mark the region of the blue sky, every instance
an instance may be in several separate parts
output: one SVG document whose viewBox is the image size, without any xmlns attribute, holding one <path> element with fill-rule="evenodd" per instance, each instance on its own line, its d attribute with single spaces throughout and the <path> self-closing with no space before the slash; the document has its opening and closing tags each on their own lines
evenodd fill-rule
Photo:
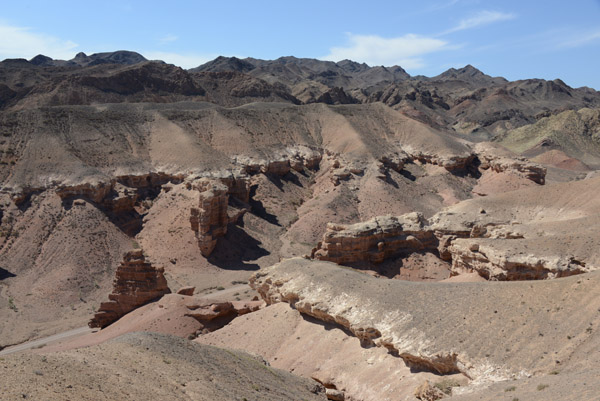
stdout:
<svg viewBox="0 0 600 401">
<path fill-rule="evenodd" d="M 419 1 L 274 1 L 126 1 L 20 1 L 4 1 L 0 13 L 0 59 L 16 57 L 30 58 L 41 53 L 54 58 L 70 59 L 79 51 L 90 53 L 126 49 L 140 52 L 149 59 L 160 59 L 189 69 L 220 55 L 271 59 L 290 55 L 338 61 L 347 58 L 373 65 L 400 65 L 413 75 L 436 75 L 451 67 L 461 67 L 469 63 L 493 76 L 503 76 L 511 80 L 529 78 L 562 79 L 572 87 L 587 86 L 600 90 L 600 0 L 543 1 L 445 0 Z"/>
</svg>

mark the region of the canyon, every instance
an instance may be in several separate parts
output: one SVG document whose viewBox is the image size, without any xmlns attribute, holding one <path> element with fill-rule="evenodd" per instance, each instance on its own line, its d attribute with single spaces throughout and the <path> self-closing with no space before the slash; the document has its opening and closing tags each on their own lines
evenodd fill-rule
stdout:
<svg viewBox="0 0 600 401">
<path fill-rule="evenodd" d="M 44 385 L 29 390 L 10 368 L 10 394 L 44 398 L 43 388 L 72 376 L 71 389 L 80 397 L 124 397 L 110 368 L 127 378 L 137 375 L 132 391 L 138 396 L 161 393 L 165 399 L 316 399 L 344 400 L 523 399 L 583 399 L 597 392 L 598 294 L 600 199 L 599 93 L 589 88 L 569 88 L 563 81 L 527 80 L 511 82 L 468 66 L 433 77 L 412 77 L 400 67 L 372 67 L 346 60 L 337 63 L 289 57 L 267 60 L 220 57 L 189 71 L 130 52 L 113 52 L 56 61 L 44 56 L 0 61 L 0 353 L 29 340 L 40 339 L 90 324 L 94 332 L 1 358 L 2 366 L 17 366 Z M 157 365 L 166 369 L 163 376 L 152 374 Z"/>
</svg>

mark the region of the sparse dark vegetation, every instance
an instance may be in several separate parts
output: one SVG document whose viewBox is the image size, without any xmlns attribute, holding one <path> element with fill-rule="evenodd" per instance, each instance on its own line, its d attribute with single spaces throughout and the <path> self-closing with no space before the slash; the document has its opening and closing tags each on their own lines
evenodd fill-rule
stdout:
<svg viewBox="0 0 600 401">
<path fill-rule="evenodd" d="M 450 395 L 452 394 L 452 389 L 455 387 L 460 387 L 460 383 L 457 380 L 453 379 L 444 379 L 444 380 L 434 383 L 434 387 L 440 390 L 445 394 Z"/>
<path fill-rule="evenodd" d="M 537 390 L 540 391 L 541 391 L 549 387 L 549 385 L 547 384 L 540 384 L 537 386 Z"/>
</svg>

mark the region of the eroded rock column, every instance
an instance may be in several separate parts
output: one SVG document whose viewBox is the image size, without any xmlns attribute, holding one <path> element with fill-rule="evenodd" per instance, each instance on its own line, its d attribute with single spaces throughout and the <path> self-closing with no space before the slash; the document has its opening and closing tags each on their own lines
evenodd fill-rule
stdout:
<svg viewBox="0 0 600 401">
<path fill-rule="evenodd" d="M 171 292 L 163 273 L 163 268 L 154 267 L 146 261 L 142 249 L 129 252 L 125 254 L 123 261 L 116 271 L 116 275 L 113 286 L 113 291 L 109 296 L 109 302 L 103 302 L 100 306 L 99 310 L 88 324 L 92 328 L 103 328 L 109 325 L 131 311 Z"/>
</svg>

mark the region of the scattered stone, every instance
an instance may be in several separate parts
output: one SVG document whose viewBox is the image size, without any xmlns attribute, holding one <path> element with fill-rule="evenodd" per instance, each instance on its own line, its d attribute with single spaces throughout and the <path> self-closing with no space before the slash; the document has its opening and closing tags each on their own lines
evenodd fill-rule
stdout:
<svg viewBox="0 0 600 401">
<path fill-rule="evenodd" d="M 196 287 L 190 286 L 186 286 L 181 288 L 177 291 L 177 294 L 187 296 L 191 296 L 194 294 L 195 288 Z"/>
</svg>

